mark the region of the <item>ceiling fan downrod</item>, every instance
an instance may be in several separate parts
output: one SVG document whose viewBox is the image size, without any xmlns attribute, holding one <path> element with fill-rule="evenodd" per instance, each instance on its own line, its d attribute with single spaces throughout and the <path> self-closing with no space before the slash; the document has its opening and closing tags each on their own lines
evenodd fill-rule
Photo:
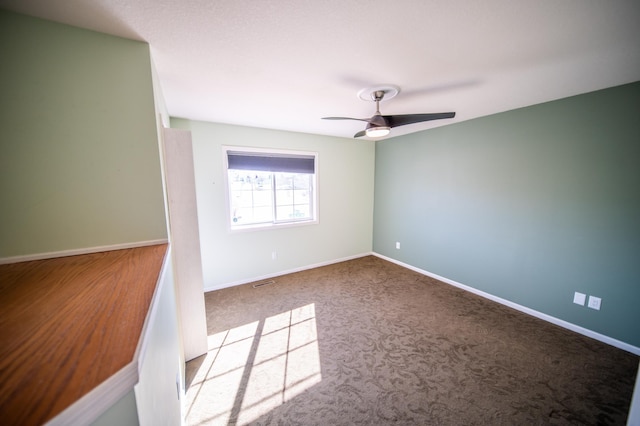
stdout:
<svg viewBox="0 0 640 426">
<path fill-rule="evenodd" d="M 376 114 L 379 115 L 381 114 L 379 110 L 379 105 L 380 101 L 384 98 L 385 92 L 383 91 L 376 91 L 371 94 L 372 99 L 376 102 Z"/>
<path fill-rule="evenodd" d="M 380 137 L 388 135 L 390 131 L 390 127 L 384 117 L 381 116 L 379 105 L 380 101 L 384 98 L 385 92 L 381 90 L 372 93 L 371 95 L 373 99 L 376 103 L 376 111 L 374 115 L 367 125 L 365 131 L 366 135 L 373 138 Z"/>
</svg>

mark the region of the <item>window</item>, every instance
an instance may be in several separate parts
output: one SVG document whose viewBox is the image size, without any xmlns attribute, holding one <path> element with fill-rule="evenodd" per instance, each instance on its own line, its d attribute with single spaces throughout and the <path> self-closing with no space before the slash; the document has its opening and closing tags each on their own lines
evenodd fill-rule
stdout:
<svg viewBox="0 0 640 426">
<path fill-rule="evenodd" d="M 229 221 L 231 229 L 240 229 L 298 223 L 314 223 L 317 219 L 316 174 L 317 153 L 274 150 L 266 150 L 232 147 L 224 147 L 228 190 Z"/>
</svg>

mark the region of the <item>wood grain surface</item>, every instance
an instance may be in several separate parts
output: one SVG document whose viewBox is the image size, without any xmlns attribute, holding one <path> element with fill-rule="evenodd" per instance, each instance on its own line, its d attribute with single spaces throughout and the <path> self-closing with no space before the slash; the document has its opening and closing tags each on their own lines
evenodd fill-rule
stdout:
<svg viewBox="0 0 640 426">
<path fill-rule="evenodd" d="M 132 361 L 134 356 L 167 249 L 166 244 L 59 258 L 0 265 L 0 424 L 39 425 L 54 417 L 77 400 Z"/>
</svg>

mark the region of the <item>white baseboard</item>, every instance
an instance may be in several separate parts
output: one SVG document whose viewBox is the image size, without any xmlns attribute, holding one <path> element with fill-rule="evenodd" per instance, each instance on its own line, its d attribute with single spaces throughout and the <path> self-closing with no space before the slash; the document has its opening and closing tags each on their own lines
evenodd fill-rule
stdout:
<svg viewBox="0 0 640 426">
<path fill-rule="evenodd" d="M 216 285 L 205 285 L 204 292 L 208 292 L 245 284 L 253 282 L 265 280 L 284 275 L 329 265 L 371 255 L 373 254 L 372 251 L 360 254 L 313 264 L 291 269 L 280 271 L 270 274 L 255 277 Z"/>
<path fill-rule="evenodd" d="M 373 255 L 406 268 L 430 277 L 488 299 L 509 307 L 567 329 L 629 352 L 636 355 L 640 355 L 640 348 L 574 324 L 554 317 L 485 292 L 427 271 L 420 269 L 386 256 L 373 252 Z"/>
<path fill-rule="evenodd" d="M 42 253 L 10 257 L 0 258 L 0 265 L 5 264 L 15 263 L 28 261 L 48 259 L 71 256 L 88 254 L 108 251 L 141 247 L 168 243 L 168 239 L 160 239 L 156 240 L 152 240 L 137 242 L 126 243 L 111 245 L 92 247 L 67 250 L 54 252 Z"/>
</svg>

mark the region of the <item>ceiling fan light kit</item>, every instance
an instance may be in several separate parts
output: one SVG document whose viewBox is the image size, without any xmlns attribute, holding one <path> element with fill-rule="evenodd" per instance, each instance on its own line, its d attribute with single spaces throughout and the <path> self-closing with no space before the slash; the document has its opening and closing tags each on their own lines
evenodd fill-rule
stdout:
<svg viewBox="0 0 640 426">
<path fill-rule="evenodd" d="M 389 85 L 380 85 L 363 89 L 358 92 L 358 97 L 364 101 L 376 101 L 376 109 L 375 113 L 372 117 L 368 118 L 334 117 L 323 117 L 323 119 L 334 120 L 353 120 L 364 121 L 368 123 L 365 129 L 355 134 L 354 138 L 365 136 L 372 138 L 377 138 L 387 136 L 392 128 L 410 124 L 434 120 L 451 118 L 455 118 L 455 112 L 399 115 L 382 115 L 380 112 L 379 104 L 384 98 L 389 99 L 395 97 L 400 91 L 399 86 Z"/>
<path fill-rule="evenodd" d="M 390 132 L 390 127 L 382 126 L 378 127 L 370 127 L 365 130 L 366 137 L 367 136 L 373 138 L 387 136 Z"/>
</svg>

